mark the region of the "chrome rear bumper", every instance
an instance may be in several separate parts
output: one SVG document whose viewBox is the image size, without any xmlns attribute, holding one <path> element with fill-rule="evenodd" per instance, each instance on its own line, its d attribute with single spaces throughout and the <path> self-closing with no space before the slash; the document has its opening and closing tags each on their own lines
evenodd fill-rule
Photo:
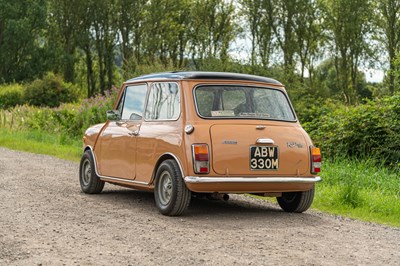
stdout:
<svg viewBox="0 0 400 266">
<path fill-rule="evenodd" d="M 321 181 L 321 179 L 319 176 L 311 177 L 208 177 L 190 176 L 186 176 L 184 179 L 186 183 L 315 183 Z"/>
</svg>

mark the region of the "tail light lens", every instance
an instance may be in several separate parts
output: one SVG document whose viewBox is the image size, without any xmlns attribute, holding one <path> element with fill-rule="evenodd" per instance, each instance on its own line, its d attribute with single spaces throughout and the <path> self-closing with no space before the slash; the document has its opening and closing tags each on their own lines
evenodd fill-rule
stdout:
<svg viewBox="0 0 400 266">
<path fill-rule="evenodd" d="M 209 149 L 207 144 L 193 144 L 192 147 L 193 158 L 194 166 L 194 172 L 197 174 L 205 174 L 209 173 Z"/>
<path fill-rule="evenodd" d="M 321 168 L 321 153 L 319 148 L 315 147 L 311 147 L 311 173 L 315 174 L 320 172 Z"/>
</svg>

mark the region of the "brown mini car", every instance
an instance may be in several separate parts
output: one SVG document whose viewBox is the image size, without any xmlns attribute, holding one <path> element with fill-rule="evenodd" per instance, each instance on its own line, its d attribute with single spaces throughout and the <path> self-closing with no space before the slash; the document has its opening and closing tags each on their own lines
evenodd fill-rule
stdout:
<svg viewBox="0 0 400 266">
<path fill-rule="evenodd" d="M 83 146 L 84 152 L 81 160 L 79 178 L 82 191 L 89 194 L 101 192 L 106 182 L 135 189 L 154 191 L 156 206 L 163 215 L 180 215 L 189 205 L 192 196 L 207 196 L 213 198 L 229 198 L 228 193 L 249 193 L 258 195 L 275 197 L 283 210 L 289 212 L 302 212 L 308 209 L 312 203 L 314 195 L 314 184 L 320 180 L 321 155 L 299 123 L 283 85 L 274 79 L 251 75 L 213 72 L 172 72 L 147 75 L 129 80 L 123 84 L 113 110 L 107 113 L 108 122 L 88 128 L 83 138 Z"/>
</svg>

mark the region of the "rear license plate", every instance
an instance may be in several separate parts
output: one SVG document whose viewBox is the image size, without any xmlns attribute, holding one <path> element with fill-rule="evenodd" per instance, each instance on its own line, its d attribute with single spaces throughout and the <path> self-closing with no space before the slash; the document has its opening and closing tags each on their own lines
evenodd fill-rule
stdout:
<svg viewBox="0 0 400 266">
<path fill-rule="evenodd" d="M 250 169 L 253 170 L 277 170 L 279 166 L 278 150 L 278 146 L 250 146 Z"/>
</svg>

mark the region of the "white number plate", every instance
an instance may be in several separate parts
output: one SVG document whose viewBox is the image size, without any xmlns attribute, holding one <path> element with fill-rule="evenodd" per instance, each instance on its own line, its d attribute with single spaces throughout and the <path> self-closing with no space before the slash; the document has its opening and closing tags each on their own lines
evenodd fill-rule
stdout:
<svg viewBox="0 0 400 266">
<path fill-rule="evenodd" d="M 279 168 L 278 147 L 276 146 L 251 146 L 250 149 L 250 169 L 253 170 L 276 170 Z"/>
</svg>

